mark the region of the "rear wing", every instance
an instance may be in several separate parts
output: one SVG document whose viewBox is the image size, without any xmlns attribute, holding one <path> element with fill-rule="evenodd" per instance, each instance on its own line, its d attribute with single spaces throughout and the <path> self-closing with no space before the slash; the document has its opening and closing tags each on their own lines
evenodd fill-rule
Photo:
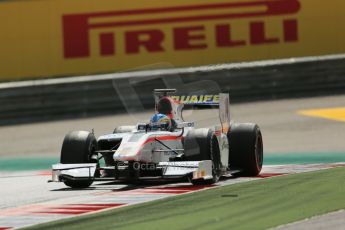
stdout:
<svg viewBox="0 0 345 230">
<path fill-rule="evenodd" d="M 219 118 L 221 125 L 221 131 L 226 134 L 228 133 L 230 126 L 230 103 L 229 94 L 223 93 L 221 93 L 217 95 L 199 95 L 177 96 L 169 96 L 169 97 L 178 102 L 185 105 L 199 106 L 218 106 L 219 110 Z"/>
<path fill-rule="evenodd" d="M 218 106 L 219 110 L 219 119 L 221 124 L 222 132 L 227 134 L 230 127 L 230 103 L 229 94 L 222 93 L 215 95 L 206 94 L 204 95 L 200 94 L 196 95 L 170 95 L 177 91 L 174 89 L 157 89 L 154 91 L 156 102 L 156 110 L 161 113 L 168 114 L 172 114 L 171 118 L 179 120 L 183 120 L 182 115 L 183 105 L 196 106 Z M 160 106 L 161 102 L 167 103 L 171 106 Z M 164 109 L 162 113 L 161 107 L 162 108 L 167 107 L 170 109 Z"/>
<path fill-rule="evenodd" d="M 169 96 L 176 101 L 185 105 L 204 105 L 215 106 L 219 105 L 219 103 L 220 95 L 190 95 L 186 96 L 182 95 L 183 96 Z"/>
</svg>

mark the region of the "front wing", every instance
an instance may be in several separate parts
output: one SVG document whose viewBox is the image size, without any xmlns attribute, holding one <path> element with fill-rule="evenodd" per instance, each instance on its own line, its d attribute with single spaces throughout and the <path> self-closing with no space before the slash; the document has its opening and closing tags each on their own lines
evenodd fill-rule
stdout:
<svg viewBox="0 0 345 230">
<path fill-rule="evenodd" d="M 160 162 L 157 166 L 158 168 L 162 168 L 162 178 L 182 178 L 189 175 L 191 179 L 206 179 L 204 180 L 212 179 L 212 160 L 206 160 L 204 161 L 189 161 L 167 162 Z M 54 164 L 52 167 L 52 182 L 60 182 L 67 178 L 74 180 L 83 180 L 88 179 L 97 181 L 97 178 L 95 176 L 97 168 L 97 164 L 96 163 L 92 164 Z M 139 179 L 145 179 L 144 177 Z"/>
</svg>

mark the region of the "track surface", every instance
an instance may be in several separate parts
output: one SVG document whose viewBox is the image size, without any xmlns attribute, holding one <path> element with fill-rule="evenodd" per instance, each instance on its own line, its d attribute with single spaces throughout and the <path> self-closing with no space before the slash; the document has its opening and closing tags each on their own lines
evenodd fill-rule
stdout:
<svg viewBox="0 0 345 230">
<path fill-rule="evenodd" d="M 345 127 L 345 123 L 314 117 L 302 116 L 296 111 L 312 109 L 336 107 L 343 107 L 345 103 L 345 96 L 315 98 L 239 104 L 231 107 L 232 118 L 237 122 L 254 122 L 259 124 L 263 133 L 265 153 L 273 154 L 292 153 L 300 152 L 310 154 L 317 152 L 345 152 L 345 144 L 342 133 Z M 46 184 L 49 177 L 42 172 L 29 172 L 13 173 L 1 172 L 0 177 L 1 188 L 0 193 L 1 200 L 0 205 L 0 227 L 18 227 L 28 225 L 27 220 L 32 218 L 31 214 L 37 212 L 56 211 L 47 215 L 36 214 L 37 218 L 41 218 L 40 222 L 68 216 L 68 213 L 62 214 L 55 210 L 66 210 L 66 204 L 84 204 L 96 202 L 89 199 L 96 193 L 108 193 L 114 190 L 123 189 L 125 185 L 118 184 L 102 185 L 90 190 L 79 191 L 66 189 L 63 184 Z M 134 124 L 139 121 L 148 121 L 153 111 L 130 115 L 119 115 L 86 119 L 72 120 L 2 127 L 0 129 L 0 158 L 6 158 L 36 156 L 50 156 L 58 158 L 63 138 L 66 133 L 72 130 L 88 130 L 95 129 L 96 136 L 107 133 L 111 133 L 115 126 L 127 124 Z M 217 117 L 213 111 L 204 110 L 187 115 L 185 120 L 196 120 L 198 126 L 210 126 Z M 177 194 L 175 189 L 167 193 L 147 193 L 141 201 L 137 196 L 128 198 L 124 204 L 134 203 Z M 286 166 L 275 168 L 266 167 L 264 173 L 279 174 L 287 170 Z M 8 223 L 8 216 L 16 216 L 20 215 L 23 219 L 13 219 Z M 111 197 L 105 204 L 117 204 Z M 85 210 L 98 210 L 95 206 L 88 206 Z M 67 207 L 68 210 L 81 210 L 74 207 Z M 230 179 L 227 183 L 233 183 L 238 181 Z M 297 166 L 292 172 L 299 171 Z"/>
</svg>

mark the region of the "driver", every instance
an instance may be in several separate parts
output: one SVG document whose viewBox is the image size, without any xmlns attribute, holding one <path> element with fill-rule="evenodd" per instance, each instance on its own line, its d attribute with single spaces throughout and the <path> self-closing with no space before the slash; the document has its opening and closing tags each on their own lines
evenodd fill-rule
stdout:
<svg viewBox="0 0 345 230">
<path fill-rule="evenodd" d="M 161 129 L 170 131 L 172 128 L 172 122 L 170 118 L 166 115 L 160 113 L 156 113 L 158 114 L 155 114 L 151 117 L 150 122 L 151 129 Z"/>
</svg>

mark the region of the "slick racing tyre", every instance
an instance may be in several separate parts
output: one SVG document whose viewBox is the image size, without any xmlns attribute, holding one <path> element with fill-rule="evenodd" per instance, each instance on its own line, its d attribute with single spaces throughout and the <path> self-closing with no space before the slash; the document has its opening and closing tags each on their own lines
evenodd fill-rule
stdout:
<svg viewBox="0 0 345 230">
<path fill-rule="evenodd" d="M 63 142 L 61 153 L 60 163 L 65 164 L 91 163 L 97 163 L 92 158 L 92 156 L 97 149 L 97 142 L 95 137 L 92 133 L 85 131 L 73 131 L 66 135 Z M 67 178 L 64 178 L 64 183 L 68 186 L 74 188 L 85 188 L 90 186 L 93 182 L 93 180 L 87 178 L 82 180 L 75 180 Z"/>
<path fill-rule="evenodd" d="M 199 179 L 190 181 L 194 184 L 212 184 L 218 182 L 221 174 L 221 168 L 220 151 L 218 141 L 216 135 L 211 129 L 204 128 L 200 129 L 190 130 L 184 140 L 184 148 L 185 152 L 184 156 L 184 160 L 189 161 L 193 161 L 212 160 L 212 174 L 213 178 L 209 180 Z"/>
<path fill-rule="evenodd" d="M 228 134 L 229 148 L 229 166 L 231 170 L 239 171 L 232 175 L 239 176 L 257 176 L 260 172 L 262 168 L 263 160 L 263 144 L 262 135 L 260 129 L 257 124 L 247 123 L 236 123 L 232 124 L 230 130 Z"/>
</svg>

